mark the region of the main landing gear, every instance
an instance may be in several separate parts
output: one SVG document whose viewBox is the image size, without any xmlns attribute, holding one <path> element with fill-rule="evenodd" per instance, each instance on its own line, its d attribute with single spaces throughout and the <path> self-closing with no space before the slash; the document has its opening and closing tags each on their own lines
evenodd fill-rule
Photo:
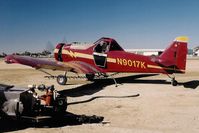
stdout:
<svg viewBox="0 0 199 133">
<path fill-rule="evenodd" d="M 67 76 L 66 75 L 66 71 L 64 75 L 58 75 L 57 78 L 57 83 L 60 85 L 66 85 L 66 84 L 68 80 Z M 87 80 L 92 81 L 94 80 L 95 76 L 95 74 L 90 73 L 85 75 L 87 79 Z M 68 77 L 71 78 L 83 78 L 81 77 Z"/>
<path fill-rule="evenodd" d="M 67 80 L 66 73 L 66 71 L 64 75 L 58 75 L 57 78 L 57 83 L 60 85 L 66 85 Z"/>
<path fill-rule="evenodd" d="M 46 78 L 50 78 L 48 79 L 53 78 L 51 79 L 57 78 L 57 83 L 60 85 L 66 85 L 67 80 L 66 73 L 65 71 L 64 75 L 53 76 L 53 75 L 41 69 L 38 71 L 40 71 L 50 76 L 43 76 Z"/>
<path fill-rule="evenodd" d="M 57 78 L 57 83 L 60 85 L 66 85 L 66 84 L 68 80 L 67 76 L 66 75 L 66 71 L 64 75 L 58 75 Z M 86 76 L 87 80 L 92 81 L 94 80 L 95 76 L 96 75 L 91 73 L 89 74 L 84 75 Z M 78 78 L 80 77 L 75 77 Z M 73 76 L 72 78 L 74 78 Z"/>
</svg>

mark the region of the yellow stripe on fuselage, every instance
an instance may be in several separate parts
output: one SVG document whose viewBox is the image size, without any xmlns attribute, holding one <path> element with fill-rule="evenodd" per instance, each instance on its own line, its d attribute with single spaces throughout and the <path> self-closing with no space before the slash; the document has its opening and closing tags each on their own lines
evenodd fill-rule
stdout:
<svg viewBox="0 0 199 133">
<path fill-rule="evenodd" d="M 76 52 L 77 57 L 81 58 L 92 59 L 93 59 L 93 55 L 86 54 L 82 53 L 78 53 Z"/>
<path fill-rule="evenodd" d="M 185 72 L 185 70 L 179 69 L 170 68 L 164 67 L 153 65 L 147 65 L 148 68 L 161 69 L 171 70 L 175 70 Z"/>
<path fill-rule="evenodd" d="M 148 68 L 152 68 L 159 69 L 163 69 L 163 67 L 152 65 L 147 65 Z"/>
<path fill-rule="evenodd" d="M 107 58 L 107 62 L 116 63 L 116 59 L 114 58 Z"/>
<path fill-rule="evenodd" d="M 76 52 L 74 52 L 66 50 L 62 50 L 62 54 L 66 54 L 72 57 L 72 58 L 76 58 L 77 56 Z"/>
<path fill-rule="evenodd" d="M 68 55 L 73 58 L 77 58 L 78 56 L 78 58 L 91 59 L 93 60 L 94 59 L 93 55 L 83 53 L 70 51 L 71 50 L 64 50 L 63 48 L 62 53 L 63 54 L 64 54 Z M 107 58 L 107 62 L 116 63 L 116 59 L 112 58 Z M 55 49 L 54 52 L 54 53 L 58 53 L 59 49 Z"/>
</svg>

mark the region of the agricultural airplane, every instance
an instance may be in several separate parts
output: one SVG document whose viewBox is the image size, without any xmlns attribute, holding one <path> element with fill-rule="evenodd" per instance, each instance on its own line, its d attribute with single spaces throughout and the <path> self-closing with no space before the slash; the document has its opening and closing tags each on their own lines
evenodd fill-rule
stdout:
<svg viewBox="0 0 199 133">
<path fill-rule="evenodd" d="M 64 75 L 60 75 L 56 76 L 58 84 L 65 85 L 67 81 L 67 77 L 66 74 L 68 71 L 76 73 L 81 73 L 85 74 L 86 78 L 91 81 L 95 78 L 100 77 L 108 77 L 112 76 L 106 74 L 115 72 L 120 73 L 124 72 L 133 73 L 161 73 L 166 74 L 171 78 L 171 85 L 176 86 L 177 82 L 175 79 L 174 73 L 185 73 L 186 64 L 187 46 L 188 38 L 184 36 L 176 38 L 166 50 L 159 56 L 145 56 L 132 53 L 126 52 L 124 50 L 114 39 L 110 38 L 102 38 L 97 41 L 91 45 L 85 45 L 71 44 L 59 43 L 56 47 L 54 51 L 54 56 L 55 60 L 47 60 L 30 57 L 24 56 L 13 55 L 9 55 L 5 57 L 5 63 L 17 63 L 33 67 L 33 68 L 41 70 L 46 69 L 57 70 L 61 70 L 65 72 Z M 113 78 L 113 79 L 117 87 L 117 81 Z M 170 76 L 169 75 L 174 75 Z"/>
</svg>

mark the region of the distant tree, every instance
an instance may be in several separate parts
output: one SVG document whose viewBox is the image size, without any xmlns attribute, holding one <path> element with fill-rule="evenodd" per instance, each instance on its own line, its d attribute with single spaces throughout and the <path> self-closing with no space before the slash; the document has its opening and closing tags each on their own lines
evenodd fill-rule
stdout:
<svg viewBox="0 0 199 133">
<path fill-rule="evenodd" d="M 0 54 L 0 58 L 2 58 L 6 56 L 7 56 L 7 54 L 3 52 L 4 53 Z"/>
<path fill-rule="evenodd" d="M 27 51 L 26 51 L 20 55 L 31 56 L 31 53 Z"/>
<path fill-rule="evenodd" d="M 51 52 L 47 50 L 43 50 L 45 51 L 42 51 L 41 55 L 46 56 L 50 55 L 51 53 Z"/>
<path fill-rule="evenodd" d="M 7 54 L 3 52 L 2 55 L 3 57 L 7 56 Z"/>
<path fill-rule="evenodd" d="M 41 54 L 39 53 L 31 53 L 31 55 L 29 56 L 33 57 L 37 57 Z"/>
</svg>

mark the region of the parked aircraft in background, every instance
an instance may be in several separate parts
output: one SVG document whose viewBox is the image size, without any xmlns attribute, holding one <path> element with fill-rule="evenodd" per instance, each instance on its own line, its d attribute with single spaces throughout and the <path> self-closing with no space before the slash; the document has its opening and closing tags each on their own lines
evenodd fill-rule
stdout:
<svg viewBox="0 0 199 133">
<path fill-rule="evenodd" d="M 23 56 L 13 55 L 9 55 L 5 57 L 5 63 L 17 63 L 30 66 L 37 69 L 45 69 L 60 70 L 64 71 L 64 75 L 57 75 L 57 82 L 61 85 L 65 85 L 67 81 L 67 77 L 66 75 L 68 71 L 76 73 L 81 73 L 85 74 L 85 75 L 88 80 L 92 80 L 97 77 L 109 77 L 108 73 L 115 73 L 113 72 L 122 73 L 122 72 L 129 73 L 160 73 L 170 75 L 176 73 L 185 73 L 186 64 L 187 46 L 188 38 L 183 36 L 176 38 L 166 50 L 159 56 L 145 56 L 132 53 L 126 52 L 124 50 L 114 39 L 110 38 L 102 38 L 97 41 L 93 44 L 89 45 L 81 45 L 69 44 L 61 43 L 57 45 L 54 51 L 54 56 L 55 60 L 52 61 L 48 60 L 41 59 Z M 175 76 L 168 76 L 172 79 L 171 82 L 173 86 L 177 86 L 177 81 L 175 80 Z M 113 78 L 116 84 L 117 86 L 115 79 Z"/>
</svg>

